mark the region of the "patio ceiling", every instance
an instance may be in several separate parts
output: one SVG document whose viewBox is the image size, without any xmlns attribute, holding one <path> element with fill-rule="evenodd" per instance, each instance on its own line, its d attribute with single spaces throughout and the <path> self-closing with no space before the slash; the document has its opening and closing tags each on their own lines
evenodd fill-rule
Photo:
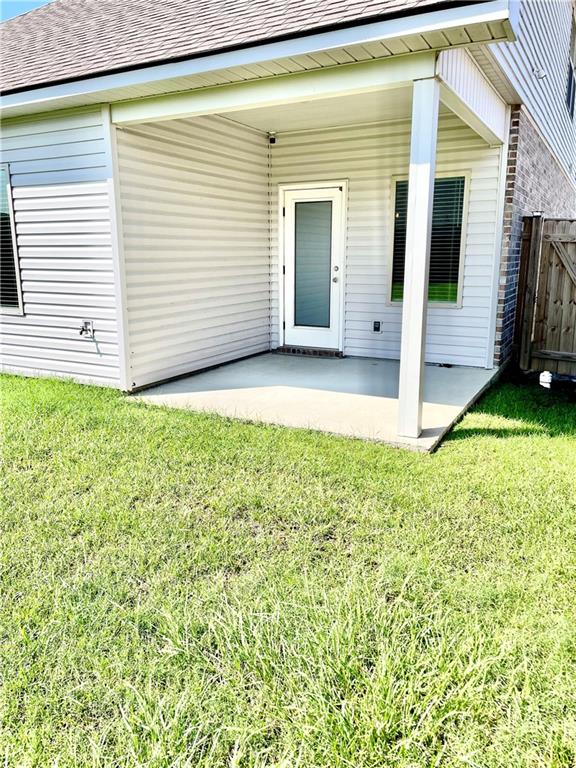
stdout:
<svg viewBox="0 0 576 768">
<path fill-rule="evenodd" d="M 356 94 L 313 101 L 221 113 L 221 116 L 265 132 L 275 133 L 326 128 L 382 122 L 394 120 L 407 120 L 411 118 L 412 108 L 412 86 L 385 91 Z M 448 108 L 441 104 L 441 112 L 449 112 Z"/>
<path fill-rule="evenodd" d="M 440 81 L 440 100 L 492 146 L 503 143 L 507 128 L 507 110 L 505 102 L 496 94 L 468 53 L 462 50 L 443 53 L 438 59 L 432 52 L 424 52 L 405 57 L 392 57 L 314 71 L 295 73 L 278 78 L 232 84 L 225 86 L 114 104 L 111 109 L 112 122 L 120 126 L 193 117 L 209 114 L 217 114 L 261 130 L 270 132 L 291 131 L 410 118 L 412 114 L 412 83 L 435 78 Z"/>
</svg>

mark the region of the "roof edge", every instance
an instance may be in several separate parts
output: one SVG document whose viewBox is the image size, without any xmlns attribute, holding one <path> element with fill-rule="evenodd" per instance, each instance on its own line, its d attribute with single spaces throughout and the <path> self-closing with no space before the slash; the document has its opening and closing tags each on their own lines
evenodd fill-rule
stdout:
<svg viewBox="0 0 576 768">
<path fill-rule="evenodd" d="M 139 71 L 165 64 L 173 64 L 205 58 L 211 55 L 230 53 L 248 48 L 257 48 L 268 44 L 284 42 L 290 40 L 304 39 L 319 34 L 346 29 L 351 29 L 383 21 L 390 21 L 411 16 L 417 16 L 459 7 L 471 5 L 470 0 L 442 0 L 433 6 L 415 7 L 408 9 L 402 9 L 391 13 L 377 14 L 341 24 L 334 24 L 319 26 L 298 34 L 286 34 L 267 38 L 247 44 L 240 44 L 208 49 L 191 54 L 184 54 L 179 56 L 153 60 L 141 64 L 124 66 L 116 68 L 99 70 L 86 74 L 58 79 L 53 79 L 11 89 L 0 89 L 0 96 L 7 96 L 52 86 L 69 84 L 103 76 Z M 471 4 L 478 5 L 489 3 L 493 0 L 478 0 Z"/>
<path fill-rule="evenodd" d="M 436 6 L 429 6 L 418 13 L 406 13 L 383 16 L 375 20 L 361 22 L 308 31 L 305 35 L 290 35 L 262 41 L 170 60 L 163 63 L 151 63 L 55 82 L 47 86 L 38 85 L 6 91 L 0 98 L 0 112 L 4 118 L 14 117 L 99 103 L 107 103 L 130 98 L 129 92 L 135 86 L 156 86 L 165 81 L 181 81 L 190 76 L 238 66 L 248 66 L 269 61 L 375 42 L 456 29 L 468 25 L 499 23 L 503 25 L 502 41 L 516 40 L 510 5 L 513 0 L 487 0 L 448 2 L 444 1 Z M 153 90 L 150 95 L 158 95 L 159 90 Z M 167 93 L 180 89 L 168 88 Z M 467 43 L 456 43 L 459 48 Z"/>
</svg>

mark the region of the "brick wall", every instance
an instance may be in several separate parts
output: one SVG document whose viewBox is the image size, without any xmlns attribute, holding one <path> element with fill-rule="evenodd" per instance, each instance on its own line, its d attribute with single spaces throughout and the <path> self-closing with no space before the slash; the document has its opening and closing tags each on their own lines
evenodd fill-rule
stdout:
<svg viewBox="0 0 576 768">
<path fill-rule="evenodd" d="M 545 216 L 563 218 L 576 217 L 576 190 L 557 162 L 523 106 L 512 109 L 505 195 L 503 239 L 499 281 L 495 351 L 495 364 L 499 365 L 507 360 L 512 351 L 523 217 L 541 210 Z"/>
</svg>

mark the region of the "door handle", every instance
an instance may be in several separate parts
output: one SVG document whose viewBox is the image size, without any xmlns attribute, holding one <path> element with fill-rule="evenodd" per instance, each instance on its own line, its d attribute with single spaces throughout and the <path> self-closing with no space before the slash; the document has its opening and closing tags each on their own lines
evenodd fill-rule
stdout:
<svg viewBox="0 0 576 768">
<path fill-rule="evenodd" d="M 333 277 L 332 280 L 333 283 L 337 283 L 338 281 L 338 277 Z"/>
</svg>

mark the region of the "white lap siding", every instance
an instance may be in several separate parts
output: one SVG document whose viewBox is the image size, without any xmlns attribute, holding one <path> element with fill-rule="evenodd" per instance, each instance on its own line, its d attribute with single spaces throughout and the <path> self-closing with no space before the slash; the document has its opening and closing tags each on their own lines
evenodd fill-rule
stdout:
<svg viewBox="0 0 576 768">
<path fill-rule="evenodd" d="M 401 305 L 388 302 L 393 230 L 393 180 L 395 176 L 407 176 L 410 140 L 410 121 L 399 121 L 379 124 L 294 133 L 279 133 L 272 148 L 273 204 L 277 201 L 276 187 L 278 183 L 340 179 L 349 179 L 348 219 L 347 225 L 344 353 L 348 355 L 399 358 L 401 327 Z M 500 150 L 489 148 L 476 134 L 453 115 L 441 115 L 438 136 L 437 174 L 470 174 L 470 186 L 465 249 L 462 307 L 429 306 L 426 359 L 431 362 L 484 366 L 487 359 L 493 286 Z M 272 295 L 274 308 L 273 346 L 278 345 L 278 270 L 275 265 Z M 273 264 L 277 265 L 277 214 L 273 211 Z M 372 333 L 374 320 L 382 321 L 383 333 Z"/>
<path fill-rule="evenodd" d="M 268 141 L 266 135 L 219 117 L 212 116 L 124 128 L 117 132 L 118 159 L 124 242 L 130 358 L 129 369 L 131 386 L 137 387 L 270 349 L 270 285 Z"/>
<path fill-rule="evenodd" d="M 110 170 L 104 115 L 100 108 L 3 123 L 1 131 L 2 147 L 1 160 L 10 166 L 14 212 L 23 295 L 23 315 L 0 314 L 0 346 L 2 370 L 29 375 L 59 376 L 116 387 L 122 386 L 120 380 L 111 215 Z M 94 339 L 78 335 L 83 320 L 92 320 L 94 327 Z"/>
<path fill-rule="evenodd" d="M 574 5 L 571 0 L 520 0 L 518 6 L 518 38 L 515 42 L 491 46 L 493 53 L 561 164 L 567 172 L 573 184 L 576 184 L 576 119 L 571 116 L 566 104 L 566 96 L 568 81 L 569 52 Z M 544 76 L 535 76 L 539 71 Z"/>
</svg>

